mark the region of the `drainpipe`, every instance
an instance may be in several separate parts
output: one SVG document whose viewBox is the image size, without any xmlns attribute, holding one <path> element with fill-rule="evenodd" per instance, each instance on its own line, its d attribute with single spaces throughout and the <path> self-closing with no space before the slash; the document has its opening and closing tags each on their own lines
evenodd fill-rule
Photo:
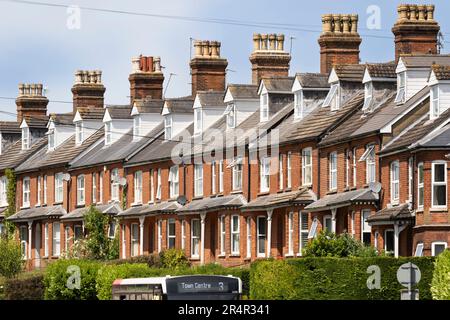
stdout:
<svg viewBox="0 0 450 320">
<path fill-rule="evenodd" d="M 247 202 L 250 202 L 251 200 L 251 194 L 250 196 L 251 188 L 251 177 L 250 172 L 251 168 L 250 163 L 250 153 L 248 145 L 246 145 L 247 157 Z"/>
</svg>

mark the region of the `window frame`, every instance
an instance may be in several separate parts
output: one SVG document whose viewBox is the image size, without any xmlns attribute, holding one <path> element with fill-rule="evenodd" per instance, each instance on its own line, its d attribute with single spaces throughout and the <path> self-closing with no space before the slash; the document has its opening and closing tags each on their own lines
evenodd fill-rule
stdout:
<svg viewBox="0 0 450 320">
<path fill-rule="evenodd" d="M 133 138 L 134 140 L 138 140 L 140 138 L 141 132 L 141 124 L 142 120 L 140 115 L 135 115 L 133 118 Z"/>
<path fill-rule="evenodd" d="M 364 99 L 364 104 L 362 108 L 363 111 L 370 110 L 372 104 L 373 98 L 373 82 L 371 81 L 367 81 L 369 82 L 364 83 L 364 94 L 365 92 Z"/>
<path fill-rule="evenodd" d="M 260 192 L 262 193 L 271 191 L 270 190 L 270 169 L 271 161 L 270 157 L 262 157 L 260 161 Z"/>
<path fill-rule="evenodd" d="M 77 206 L 80 206 L 85 205 L 86 201 L 85 192 L 85 175 L 83 174 L 81 174 L 77 176 Z"/>
<path fill-rule="evenodd" d="M 49 176 L 45 175 L 43 177 L 43 205 L 47 205 L 47 181 L 48 177 Z"/>
<path fill-rule="evenodd" d="M 375 144 L 370 144 L 366 146 L 366 150 L 362 157 L 364 157 L 365 156 L 366 167 L 366 183 L 368 184 L 374 182 L 376 182 L 377 177 L 376 176 L 376 161 L 375 148 Z M 367 153 L 366 157 L 365 155 L 366 153 L 367 151 Z"/>
<path fill-rule="evenodd" d="M 299 90 L 294 93 L 294 119 L 302 119 L 304 115 L 303 116 L 304 110 L 304 97 L 303 90 Z"/>
<path fill-rule="evenodd" d="M 260 95 L 260 122 L 268 121 L 269 119 L 269 95 L 268 93 L 264 93 Z"/>
<path fill-rule="evenodd" d="M 194 197 L 202 197 L 204 192 L 203 191 L 203 164 L 194 164 Z"/>
<path fill-rule="evenodd" d="M 172 115 L 166 115 L 164 121 L 164 126 L 165 140 L 170 140 L 172 139 L 173 131 L 173 119 Z"/>
<path fill-rule="evenodd" d="M 402 71 L 404 72 L 399 72 L 397 75 L 397 93 L 394 101 L 397 105 L 405 103 L 406 99 L 406 71 Z"/>
<path fill-rule="evenodd" d="M 112 123 L 111 121 L 107 121 L 106 123 L 105 121 L 105 128 L 104 126 L 105 134 L 105 145 L 110 145 L 112 141 Z"/>
<path fill-rule="evenodd" d="M 283 163 L 283 155 L 281 154 L 279 154 L 278 173 L 278 178 L 279 190 L 283 190 L 284 188 L 284 180 Z"/>
<path fill-rule="evenodd" d="M 216 163 L 217 162 L 213 161 L 211 163 L 211 194 L 214 195 L 217 193 L 216 186 L 216 181 L 217 177 L 216 172 Z"/>
<path fill-rule="evenodd" d="M 134 204 L 142 204 L 143 202 L 143 171 L 141 170 L 139 170 L 134 172 L 134 177 L 133 181 L 134 187 Z"/>
<path fill-rule="evenodd" d="M 139 232 L 140 232 L 138 223 L 132 223 L 130 227 L 130 256 L 133 257 L 139 256 L 140 236 Z M 136 235 L 135 233 L 136 230 Z M 137 252 L 134 251 L 136 250 Z"/>
<path fill-rule="evenodd" d="M 233 162 L 232 171 L 232 187 L 233 191 L 240 191 L 242 190 L 243 182 L 243 158 L 239 156 L 233 159 L 232 164 Z"/>
<path fill-rule="evenodd" d="M 444 245 L 444 251 L 447 250 L 448 246 L 448 243 L 444 241 L 433 241 L 431 244 L 431 254 L 434 258 L 436 255 L 436 246 L 439 245 Z"/>
<path fill-rule="evenodd" d="M 52 225 L 52 257 L 59 257 L 61 254 L 61 226 L 60 222 L 53 222 Z M 58 228 L 55 227 L 58 226 Z"/>
<path fill-rule="evenodd" d="M 414 172 L 414 159 L 413 157 L 409 157 L 408 160 L 408 202 L 412 202 L 413 200 L 413 190 Z"/>
<path fill-rule="evenodd" d="M 203 113 L 201 108 L 195 108 L 194 111 L 194 134 L 201 134 L 203 130 Z"/>
<path fill-rule="evenodd" d="M 261 216 L 257 216 L 257 228 L 256 232 L 257 246 L 257 257 L 261 258 L 267 256 L 267 244 L 266 246 L 267 238 L 267 217 L 265 216 L 259 215 Z M 263 234 L 260 233 L 260 227 L 261 223 L 260 220 L 264 220 L 264 225 L 265 233 Z M 261 249 L 260 242 L 261 238 L 262 239 L 264 240 L 264 244 Z M 263 249 L 263 251 L 260 250 Z"/>
<path fill-rule="evenodd" d="M 55 149 L 55 133 L 54 129 L 49 129 L 47 133 L 48 149 L 51 151 Z"/>
<path fill-rule="evenodd" d="M 23 260 L 27 260 L 28 258 L 28 240 L 29 242 L 28 235 L 28 227 L 23 225 L 19 227 L 19 236 L 21 251 Z"/>
<path fill-rule="evenodd" d="M 61 172 L 59 172 L 54 175 L 54 199 L 55 203 L 62 203 L 64 199 L 64 188 L 63 173 Z"/>
<path fill-rule="evenodd" d="M 82 121 L 78 121 L 76 122 L 75 123 L 75 135 L 76 145 L 79 145 L 83 143 L 84 139 L 84 126 Z"/>
<path fill-rule="evenodd" d="M 31 194 L 31 181 L 30 177 L 26 176 L 28 177 L 24 177 L 22 181 L 22 207 L 25 208 L 29 208 L 31 204 L 31 198 L 30 200 Z"/>
<path fill-rule="evenodd" d="M 227 127 L 231 129 L 234 129 L 236 126 L 236 105 L 233 103 L 229 103 L 226 109 L 225 114 L 227 117 L 226 121 L 227 123 Z"/>
<path fill-rule="evenodd" d="M 49 223 L 45 223 L 44 228 L 44 256 L 45 258 L 49 257 L 49 244 L 48 246 L 49 238 Z"/>
<path fill-rule="evenodd" d="M 221 215 L 219 218 L 219 251 L 220 251 L 219 255 L 221 256 L 225 256 L 226 254 L 226 232 L 225 215 Z"/>
<path fill-rule="evenodd" d="M 30 142 L 31 140 L 30 135 L 30 131 L 29 127 L 26 127 L 22 128 L 22 150 L 29 150 L 30 148 Z"/>
<path fill-rule="evenodd" d="M 200 219 L 196 218 L 192 219 L 191 220 L 191 258 L 195 259 L 199 259 L 200 258 L 200 254 L 201 248 L 200 249 L 201 243 L 201 224 Z M 193 226 L 198 223 L 198 235 L 194 235 L 195 228 Z M 194 251 L 196 250 L 196 246 L 198 246 L 198 251 Z M 196 244 L 193 243 L 196 242 Z"/>
<path fill-rule="evenodd" d="M 159 253 L 163 250 L 162 247 L 162 237 L 163 239 L 162 230 L 162 224 L 163 220 L 162 219 L 158 219 L 157 222 L 157 245 L 158 253 Z"/>
<path fill-rule="evenodd" d="M 431 208 L 434 209 L 446 209 L 447 207 L 448 199 L 447 191 L 448 193 L 447 178 L 447 162 L 445 161 L 433 161 L 431 165 L 432 165 L 431 176 Z M 435 191 L 434 193 L 435 186 L 444 186 L 445 188 L 445 204 L 441 205 L 442 204 L 435 205 L 434 202 L 436 196 L 435 195 Z M 435 167 L 439 165 L 443 165 L 444 167 L 444 181 L 440 181 L 436 182 L 435 179 L 435 171 L 436 171 Z"/>
<path fill-rule="evenodd" d="M 391 162 L 390 167 L 390 199 L 392 204 L 398 204 L 400 199 L 400 164 L 399 160 L 395 160 Z M 396 168 L 396 172 L 394 171 Z"/>
<path fill-rule="evenodd" d="M 394 229 L 385 229 L 384 234 L 384 240 L 383 238 L 384 244 L 384 248 L 385 252 L 389 253 L 393 253 L 395 250 L 395 233 Z M 387 238 L 387 234 L 389 233 L 392 232 L 393 236 L 393 251 L 387 250 L 387 242 L 388 244 Z"/>
<path fill-rule="evenodd" d="M 302 185 L 305 186 L 310 186 L 312 185 L 313 175 L 313 170 L 312 165 L 313 167 L 312 158 L 312 147 L 310 147 L 302 149 Z M 308 182 L 306 178 L 307 176 L 307 172 L 309 172 L 309 180 Z M 306 159 L 309 159 L 309 163 L 307 163 Z M 309 155 L 306 154 L 309 153 Z"/>
<path fill-rule="evenodd" d="M 222 158 L 220 161 L 219 159 L 219 176 L 218 174 L 219 182 L 219 189 L 218 187 L 219 193 L 223 193 L 224 189 L 224 182 L 223 184 L 224 176 L 224 163 Z"/>
<path fill-rule="evenodd" d="M 416 245 L 415 251 L 414 253 L 414 257 L 422 257 L 423 255 L 424 243 L 422 242 L 418 242 Z M 419 249 L 420 247 L 420 251 Z M 419 253 L 421 254 L 418 254 Z"/>
<path fill-rule="evenodd" d="M 299 211 L 299 240 L 298 244 L 299 246 L 299 250 L 298 255 L 301 256 L 303 255 L 303 249 L 307 246 L 308 242 L 309 230 L 309 220 L 308 213 L 306 212 Z M 306 242 L 307 243 L 303 244 L 303 238 L 302 238 L 306 233 Z M 306 229 L 302 227 L 304 227 L 304 219 L 306 215 Z"/>
<path fill-rule="evenodd" d="M 240 216 L 235 214 L 230 216 L 230 246 L 231 255 L 236 256 L 240 255 Z M 235 247 L 236 242 L 234 241 L 237 241 L 237 251 Z M 237 223 L 236 223 L 235 218 L 237 218 Z M 237 225 L 237 230 L 235 230 L 236 225 Z"/>
<path fill-rule="evenodd" d="M 417 203 L 418 209 L 422 209 L 423 211 L 424 205 L 424 164 L 425 163 L 421 162 L 417 165 L 418 174 L 417 175 L 417 193 L 418 191 L 417 198 Z M 422 181 L 422 182 L 419 181 L 423 180 Z"/>
<path fill-rule="evenodd" d="M 287 160 L 286 158 L 287 164 L 286 168 L 287 178 L 287 188 L 292 188 L 292 154 L 293 153 L 289 152 L 287 154 Z"/>
<path fill-rule="evenodd" d="M 288 249 L 287 256 L 293 256 L 294 254 L 294 212 L 289 212 L 288 215 Z"/>
<path fill-rule="evenodd" d="M 166 225 L 167 233 L 167 249 L 175 248 L 176 246 L 176 219 L 174 218 L 171 218 L 167 219 L 167 227 Z M 173 234 L 171 234 L 170 229 L 171 225 L 173 225 Z M 173 242 L 173 246 L 171 246 L 171 239 Z"/>
<path fill-rule="evenodd" d="M 179 196 L 179 169 L 178 165 L 174 165 L 169 168 L 169 177 L 168 182 L 169 180 L 169 196 L 172 200 L 173 199 Z"/>
<path fill-rule="evenodd" d="M 0 178 L 0 207 L 4 207 L 8 206 L 8 201 L 7 197 L 8 191 L 7 193 L 8 185 L 8 180 L 6 176 L 5 175 Z"/>
<path fill-rule="evenodd" d="M 250 259 L 251 257 L 251 250 L 252 240 L 251 223 L 251 219 L 252 219 L 249 215 L 246 219 L 246 229 L 247 233 L 246 238 L 246 255 L 247 259 Z"/>
<path fill-rule="evenodd" d="M 368 245 L 370 245 L 372 236 L 371 235 L 371 231 L 372 231 L 371 227 L 367 222 L 367 226 L 365 220 L 370 217 L 371 213 L 371 210 L 366 208 L 367 209 L 362 209 L 360 215 L 361 213 L 361 242 L 364 243 L 364 234 L 369 234 L 369 241 Z M 366 216 L 367 213 L 367 218 Z"/>
<path fill-rule="evenodd" d="M 438 118 L 440 115 L 440 89 L 438 84 L 436 84 L 430 87 L 430 118 L 433 119 Z M 436 92 L 433 91 L 436 90 Z"/>
<path fill-rule="evenodd" d="M 113 168 L 111 171 L 110 176 L 111 174 L 111 193 L 110 195 L 111 201 L 119 201 L 120 199 L 120 185 L 118 180 L 119 180 L 120 175 L 119 170 L 118 168 Z"/>
<path fill-rule="evenodd" d="M 157 171 L 157 181 L 156 196 L 156 200 L 161 200 L 162 194 L 162 178 L 161 176 L 162 172 L 161 168 L 158 168 Z"/>
<path fill-rule="evenodd" d="M 338 170 L 337 166 L 338 160 L 338 155 L 337 151 L 334 151 L 329 153 L 328 159 L 329 165 L 329 191 L 333 191 L 337 190 L 338 180 Z"/>
</svg>

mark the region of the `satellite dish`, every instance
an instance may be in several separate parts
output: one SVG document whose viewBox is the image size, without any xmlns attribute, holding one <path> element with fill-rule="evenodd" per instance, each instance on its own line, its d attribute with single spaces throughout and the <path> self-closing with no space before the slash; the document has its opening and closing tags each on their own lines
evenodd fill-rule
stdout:
<svg viewBox="0 0 450 320">
<path fill-rule="evenodd" d="M 63 174 L 63 177 L 62 177 L 64 181 L 70 181 L 71 177 L 69 173 L 67 173 Z"/>
<path fill-rule="evenodd" d="M 185 196 L 183 195 L 179 196 L 178 195 L 177 201 L 180 205 L 184 206 L 187 202 L 187 200 Z"/>
<path fill-rule="evenodd" d="M 370 183 L 369 184 L 369 189 L 373 192 L 377 193 L 381 191 L 382 186 L 381 183 L 377 182 L 372 182 Z"/>
<path fill-rule="evenodd" d="M 125 186 L 127 183 L 127 182 L 126 178 L 122 177 L 120 178 L 119 179 L 119 183 L 121 186 Z"/>
</svg>

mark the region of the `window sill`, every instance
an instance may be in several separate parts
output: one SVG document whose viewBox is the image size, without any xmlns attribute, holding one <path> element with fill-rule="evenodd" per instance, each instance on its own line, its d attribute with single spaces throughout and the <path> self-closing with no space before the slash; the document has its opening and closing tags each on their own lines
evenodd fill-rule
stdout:
<svg viewBox="0 0 450 320">
<path fill-rule="evenodd" d="M 222 259 L 226 258 L 226 255 L 225 254 L 222 254 L 218 255 L 218 258 L 222 258 Z"/>
<path fill-rule="evenodd" d="M 266 196 L 270 194 L 270 191 L 263 191 L 265 192 L 261 192 L 257 194 L 257 197 L 264 196 Z"/>
<path fill-rule="evenodd" d="M 229 193 L 231 194 L 241 194 L 244 192 L 241 190 L 233 190 L 233 191 Z"/>
<path fill-rule="evenodd" d="M 24 209 L 30 209 L 30 205 L 26 205 L 28 206 L 23 206 L 18 209 L 22 209 L 20 210 Z"/>
<path fill-rule="evenodd" d="M 192 257 L 188 259 L 191 261 L 200 261 L 200 258 L 198 257 Z"/>
<path fill-rule="evenodd" d="M 447 212 L 448 210 L 448 208 L 446 207 L 431 207 L 430 209 L 430 213 Z"/>
<path fill-rule="evenodd" d="M 304 256 L 300 253 L 298 253 L 297 252 L 296 257 L 302 257 Z"/>
<path fill-rule="evenodd" d="M 141 202 L 134 202 L 129 205 L 132 207 L 140 206 L 144 203 Z"/>
<path fill-rule="evenodd" d="M 81 208 L 85 207 L 85 204 L 83 204 L 79 203 L 81 204 L 76 204 L 76 208 Z"/>
<path fill-rule="evenodd" d="M 312 188 L 312 183 L 308 184 L 302 184 L 299 188 L 299 189 L 304 188 Z"/>
<path fill-rule="evenodd" d="M 331 190 L 326 193 L 326 195 L 330 195 L 337 194 L 337 190 L 335 189 Z"/>
<path fill-rule="evenodd" d="M 416 213 L 423 213 L 424 212 L 424 208 L 418 208 L 417 210 L 416 208 Z"/>
<path fill-rule="evenodd" d="M 53 205 L 62 205 L 63 204 L 62 200 L 61 202 L 54 202 Z"/>
<path fill-rule="evenodd" d="M 203 195 L 201 196 L 196 196 L 192 198 L 193 202 L 195 200 L 199 200 L 203 199 Z"/>
<path fill-rule="evenodd" d="M 290 254 L 286 254 L 285 257 L 288 258 L 293 258 L 294 256 L 294 254 L 292 253 Z"/>
<path fill-rule="evenodd" d="M 233 258 L 240 258 L 240 254 L 232 254 L 228 257 Z"/>
</svg>

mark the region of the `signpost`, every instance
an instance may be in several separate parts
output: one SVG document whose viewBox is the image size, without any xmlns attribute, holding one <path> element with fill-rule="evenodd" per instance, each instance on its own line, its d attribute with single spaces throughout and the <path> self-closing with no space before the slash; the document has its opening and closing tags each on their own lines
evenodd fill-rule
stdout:
<svg viewBox="0 0 450 320">
<path fill-rule="evenodd" d="M 408 288 L 406 289 L 401 289 L 401 300 L 419 300 L 419 289 L 412 290 L 412 287 L 416 285 L 420 282 L 421 277 L 421 273 L 419 268 L 414 264 L 409 262 L 400 266 L 397 272 L 397 276 L 398 282 L 403 286 Z"/>
</svg>

